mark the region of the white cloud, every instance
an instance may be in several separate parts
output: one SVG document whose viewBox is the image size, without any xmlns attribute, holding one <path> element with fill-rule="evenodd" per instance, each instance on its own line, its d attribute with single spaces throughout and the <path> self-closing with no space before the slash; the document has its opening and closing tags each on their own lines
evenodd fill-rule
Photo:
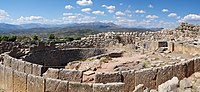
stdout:
<svg viewBox="0 0 200 92">
<path fill-rule="evenodd" d="M 73 15 L 64 16 L 63 19 L 63 23 L 81 23 L 94 22 L 96 19 L 96 17 L 86 16 L 82 14 L 71 14 Z"/>
<path fill-rule="evenodd" d="M 135 13 L 145 13 L 145 11 L 143 10 L 136 10 Z"/>
<path fill-rule="evenodd" d="M 111 13 L 115 12 L 115 8 L 117 7 L 110 5 L 111 6 L 103 5 L 101 6 L 103 7 L 109 10 L 107 11 L 110 13 Z"/>
<path fill-rule="evenodd" d="M 180 15 L 179 17 L 176 13 L 171 13 L 167 16 L 170 17 L 180 19 Z"/>
<path fill-rule="evenodd" d="M 114 14 L 117 16 L 125 16 L 126 14 L 120 11 L 118 11 Z"/>
<path fill-rule="evenodd" d="M 182 22 L 186 22 L 199 23 L 200 25 L 200 15 L 194 14 L 190 14 L 185 16 L 184 17 L 182 20 Z"/>
<path fill-rule="evenodd" d="M 16 20 L 17 22 L 22 23 L 44 23 L 44 19 L 45 20 L 43 17 L 39 16 L 30 16 L 26 17 L 22 16 Z"/>
<path fill-rule="evenodd" d="M 104 12 L 102 11 L 93 11 L 92 13 L 96 15 L 104 15 Z"/>
<path fill-rule="evenodd" d="M 66 4 L 65 9 L 73 9 L 73 6 L 69 5 L 67 5 Z"/>
<path fill-rule="evenodd" d="M 90 8 L 85 8 L 81 10 L 82 12 L 87 13 L 89 14 L 92 9 Z"/>
<path fill-rule="evenodd" d="M 63 13 L 63 16 L 68 16 L 73 15 L 73 13 Z"/>
<path fill-rule="evenodd" d="M 160 18 L 158 16 L 154 15 L 147 15 L 146 18 L 149 19 L 153 19 Z"/>
<path fill-rule="evenodd" d="M 81 6 L 91 6 L 93 4 L 92 0 L 78 0 L 76 3 Z"/>
<path fill-rule="evenodd" d="M 162 12 L 169 12 L 169 10 L 167 9 L 163 9 Z"/>
<path fill-rule="evenodd" d="M 4 20 L 5 19 L 9 16 L 7 12 L 5 10 L 1 10 L 0 8 L 0 20 Z"/>
<path fill-rule="evenodd" d="M 152 6 L 151 4 L 147 7 L 152 8 L 153 8 L 153 4 Z"/>
</svg>

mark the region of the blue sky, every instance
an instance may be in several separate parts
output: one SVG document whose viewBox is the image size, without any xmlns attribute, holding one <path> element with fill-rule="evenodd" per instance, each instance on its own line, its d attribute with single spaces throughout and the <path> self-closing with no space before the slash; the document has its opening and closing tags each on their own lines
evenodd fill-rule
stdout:
<svg viewBox="0 0 200 92">
<path fill-rule="evenodd" d="M 19 24 L 30 23 L 54 24 L 80 23 L 95 22 L 112 22 L 119 25 L 130 27 L 156 27 L 173 28 L 177 26 L 181 22 L 187 22 L 195 24 L 200 24 L 200 0 L 0 0 L 0 22 L 3 23 Z"/>
</svg>

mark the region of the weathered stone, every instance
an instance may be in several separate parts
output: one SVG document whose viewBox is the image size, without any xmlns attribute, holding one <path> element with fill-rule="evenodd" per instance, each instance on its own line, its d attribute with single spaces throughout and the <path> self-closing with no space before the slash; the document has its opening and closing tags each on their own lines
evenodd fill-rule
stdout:
<svg viewBox="0 0 200 92">
<path fill-rule="evenodd" d="M 32 67 L 33 67 L 32 74 L 38 76 L 42 75 L 41 74 L 41 70 L 42 66 L 37 64 L 33 64 Z"/>
<path fill-rule="evenodd" d="M 43 75 L 44 78 L 49 78 L 58 79 L 59 77 L 59 71 L 61 70 L 57 69 L 49 68 Z"/>
<path fill-rule="evenodd" d="M 180 81 L 180 87 L 183 91 L 183 89 L 192 88 L 192 83 L 189 79 L 185 78 L 184 79 Z"/>
<path fill-rule="evenodd" d="M 147 69 L 143 69 L 135 72 L 135 85 L 144 84 L 144 86 L 149 88 L 150 89 L 155 89 L 156 87 L 156 83 L 157 69 L 153 68 L 149 68 Z"/>
<path fill-rule="evenodd" d="M 200 70 L 200 66 L 199 68 L 200 64 L 200 58 L 196 58 L 194 61 L 194 72 L 199 72 Z"/>
<path fill-rule="evenodd" d="M 124 86 L 124 91 L 127 92 L 132 92 L 134 90 L 135 86 L 135 71 L 133 70 L 129 71 L 122 71 L 123 83 L 125 83 Z"/>
<path fill-rule="evenodd" d="M 18 70 L 18 65 L 19 65 L 16 59 L 12 58 L 11 61 L 11 68 L 14 70 Z"/>
<path fill-rule="evenodd" d="M 118 82 L 122 82 L 122 77 L 120 73 L 118 72 L 111 72 L 109 73 L 99 73 L 95 74 L 95 80 L 94 78 L 95 82 L 96 83 L 107 83 Z"/>
<path fill-rule="evenodd" d="M 124 83 L 109 83 L 105 84 L 101 83 L 94 83 L 93 86 L 93 92 L 125 92 L 124 89 Z"/>
<path fill-rule="evenodd" d="M 132 92 L 144 92 L 145 88 L 144 84 L 140 84 L 136 86 L 134 91 Z"/>
<path fill-rule="evenodd" d="M 32 74 L 32 64 L 28 62 L 23 63 L 25 64 L 25 68 L 24 66 L 25 71 L 24 72 L 28 74 Z"/>
<path fill-rule="evenodd" d="M 186 76 L 184 77 L 188 77 L 194 73 L 194 60 L 189 60 L 183 63 L 187 64 L 185 65 L 187 66 L 186 71 Z"/>
<path fill-rule="evenodd" d="M 5 54 L 4 53 L 3 60 L 4 60 L 3 63 L 5 66 L 10 67 L 11 67 L 11 59 L 9 55 Z"/>
<path fill-rule="evenodd" d="M 178 83 L 179 81 L 177 77 L 174 77 L 170 80 L 169 80 L 162 84 L 158 86 L 158 92 L 177 92 L 178 90 Z"/>
<path fill-rule="evenodd" d="M 69 82 L 69 92 L 93 92 L 93 88 L 92 83 L 85 83 L 73 82 Z"/>
<path fill-rule="evenodd" d="M 60 81 L 61 80 L 54 79 L 46 78 L 45 91 L 46 92 L 56 92 L 57 86 L 59 85 Z"/>
<path fill-rule="evenodd" d="M 171 65 L 167 65 L 169 66 L 165 66 L 163 67 L 157 68 L 158 70 L 156 80 L 156 84 L 158 88 L 158 84 L 159 85 L 167 81 L 168 80 L 170 80 L 173 76 L 173 66 Z"/>
<path fill-rule="evenodd" d="M 27 86 L 27 74 L 16 71 L 14 71 L 13 74 L 13 84 L 14 84 L 13 88 L 14 92 L 26 92 Z"/>
<path fill-rule="evenodd" d="M 13 81 L 13 70 L 10 68 L 5 67 L 4 70 L 4 80 L 7 80 L 3 82 L 5 82 L 4 87 L 5 85 L 4 89 L 5 87 L 5 92 L 13 92 L 13 84 L 14 86 Z"/>
<path fill-rule="evenodd" d="M 4 83 L 5 85 L 4 80 L 4 67 L 1 63 L 0 65 L 0 89 L 4 90 L 2 89 L 4 89 Z"/>
<path fill-rule="evenodd" d="M 185 70 L 186 72 L 186 64 L 184 63 L 178 63 L 174 65 L 173 70 L 173 76 L 176 76 L 179 80 L 183 80 L 181 79 L 185 78 L 186 74 Z"/>
<path fill-rule="evenodd" d="M 68 87 L 69 83 L 68 81 L 60 81 L 59 85 L 57 86 L 59 87 L 57 87 L 55 92 L 74 92 L 72 91 L 68 91 Z"/>
<path fill-rule="evenodd" d="M 25 62 L 21 60 L 18 60 L 18 65 L 19 63 L 18 68 L 19 73 L 20 72 L 24 72 L 25 70 L 25 63 L 24 65 Z"/>
<path fill-rule="evenodd" d="M 45 83 L 43 78 L 41 77 L 36 76 L 32 75 L 28 75 L 27 80 L 27 92 L 44 92 L 44 88 L 46 87 L 44 87 Z"/>
<path fill-rule="evenodd" d="M 60 71 L 59 75 L 59 79 L 64 80 L 76 82 L 81 82 L 82 81 L 82 77 L 83 75 L 82 71 L 72 70 L 70 70 L 64 69 Z"/>
</svg>

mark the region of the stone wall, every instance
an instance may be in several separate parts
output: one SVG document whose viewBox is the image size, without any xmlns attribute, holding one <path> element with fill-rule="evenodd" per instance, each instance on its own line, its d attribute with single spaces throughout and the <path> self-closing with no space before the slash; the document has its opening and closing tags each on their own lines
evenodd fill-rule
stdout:
<svg viewBox="0 0 200 92">
<path fill-rule="evenodd" d="M 180 52 L 189 54 L 193 55 L 198 54 L 200 53 L 200 47 L 197 45 L 189 44 L 179 43 L 175 43 L 174 46 L 174 51 L 176 52 Z"/>
<path fill-rule="evenodd" d="M 0 41 L 0 54 L 5 53 L 3 52 L 7 52 L 11 50 L 13 50 L 11 49 L 15 46 L 18 46 L 19 48 L 20 44 L 19 43 L 11 42 L 2 41 L 1 43 Z"/>
<path fill-rule="evenodd" d="M 0 91 L 7 92 L 124 92 L 123 87 L 124 87 L 124 83 L 109 83 L 105 84 L 97 83 L 86 83 L 74 82 L 70 82 L 63 80 L 49 78 L 45 78 L 40 76 L 36 76 L 31 74 L 26 73 L 17 71 L 11 68 L 12 67 L 7 67 L 1 64 L 0 65 Z"/>
<path fill-rule="evenodd" d="M 53 67 L 63 68 L 66 65 L 70 62 L 75 60 L 79 60 L 88 58 L 94 56 L 102 54 L 103 54 L 107 51 L 105 49 L 95 48 L 81 48 L 83 49 L 79 48 L 81 49 L 74 49 L 58 50 L 60 49 L 52 50 L 44 50 L 40 51 L 42 50 L 36 51 L 34 49 L 34 52 L 30 53 L 27 55 L 22 57 L 23 60 L 26 61 L 33 63 L 42 65 L 48 67 L 48 66 Z"/>
</svg>

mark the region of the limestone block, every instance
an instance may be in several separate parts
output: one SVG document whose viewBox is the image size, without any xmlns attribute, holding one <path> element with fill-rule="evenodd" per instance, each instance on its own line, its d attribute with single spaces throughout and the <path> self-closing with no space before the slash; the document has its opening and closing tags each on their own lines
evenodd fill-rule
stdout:
<svg viewBox="0 0 200 92">
<path fill-rule="evenodd" d="M 45 89 L 46 87 L 45 92 L 67 92 L 68 90 L 68 82 L 59 80 L 57 79 L 53 79 L 47 78 L 46 81 L 46 85 Z"/>
<path fill-rule="evenodd" d="M 93 86 L 93 92 L 125 92 L 124 89 L 124 83 L 109 83 L 105 84 L 101 83 L 94 83 Z"/>
<path fill-rule="evenodd" d="M 60 81 L 56 79 L 54 79 L 46 78 L 45 92 L 55 92 L 58 85 L 59 85 Z"/>
<path fill-rule="evenodd" d="M 27 81 L 27 92 L 44 92 L 44 90 L 45 86 L 44 88 L 45 83 L 43 78 L 38 76 L 35 76 L 30 74 L 29 76 L 28 74 Z"/>
<path fill-rule="evenodd" d="M 25 64 L 24 70 L 25 68 L 25 73 L 30 74 L 32 74 L 32 64 L 28 62 L 23 63 Z"/>
<path fill-rule="evenodd" d="M 156 80 L 156 84 L 158 88 L 158 84 L 159 85 L 167 81 L 168 80 L 170 80 L 173 76 L 173 66 L 172 65 L 169 65 L 165 66 L 157 68 L 158 70 Z"/>
<path fill-rule="evenodd" d="M 9 55 L 5 54 L 3 58 L 5 60 L 3 62 L 5 66 L 10 67 L 11 67 L 11 59 Z"/>
<path fill-rule="evenodd" d="M 70 70 L 64 69 L 60 71 L 59 75 L 59 79 L 64 80 L 76 82 L 81 82 L 82 81 L 82 77 L 83 75 L 82 71 L 72 70 Z"/>
<path fill-rule="evenodd" d="M 200 70 L 200 58 L 196 58 L 195 60 L 194 58 L 194 72 L 199 72 Z"/>
<path fill-rule="evenodd" d="M 189 79 L 185 78 L 184 79 L 180 81 L 180 89 L 185 90 L 183 89 L 192 88 L 192 83 Z"/>
<path fill-rule="evenodd" d="M 4 67 L 1 63 L 0 65 L 0 89 L 4 90 L 2 89 L 4 89 L 4 83 L 5 85 L 4 80 Z"/>
<path fill-rule="evenodd" d="M 55 92 L 75 92 L 73 91 L 68 91 L 68 87 L 69 83 L 68 81 L 60 81 L 60 82 L 58 86 L 59 87 L 57 87 Z"/>
<path fill-rule="evenodd" d="M 162 84 L 158 86 L 158 92 L 178 92 L 178 83 L 179 81 L 177 77 L 174 77 L 170 80 L 169 80 Z"/>
<path fill-rule="evenodd" d="M 194 73 L 194 60 L 192 59 L 184 62 L 185 63 L 187 67 L 186 68 L 186 77 L 188 77 Z"/>
<path fill-rule="evenodd" d="M 150 89 L 155 89 L 156 87 L 156 83 L 157 69 L 153 68 L 146 68 L 148 69 L 143 69 L 135 72 L 135 85 L 144 84 L 144 86 L 149 88 Z"/>
<path fill-rule="evenodd" d="M 12 58 L 11 61 L 11 68 L 14 70 L 18 70 L 18 65 L 19 65 L 16 59 Z"/>
<path fill-rule="evenodd" d="M 124 87 L 124 91 L 127 92 L 132 92 L 134 90 L 135 86 L 135 71 L 133 70 L 129 71 L 122 71 L 123 81 L 124 84 L 125 82 Z"/>
<path fill-rule="evenodd" d="M 95 80 L 94 78 L 95 82 L 96 83 L 107 83 L 118 82 L 122 82 L 122 77 L 120 73 L 118 72 L 112 72 L 110 73 L 99 73 L 95 74 Z"/>
<path fill-rule="evenodd" d="M 69 92 L 93 92 L 93 87 L 91 83 L 85 83 L 73 82 L 69 82 Z"/>
<path fill-rule="evenodd" d="M 33 68 L 32 73 L 33 75 L 40 76 L 41 74 L 41 70 L 42 66 L 37 64 L 33 64 L 32 67 L 33 67 L 32 70 Z"/>
<path fill-rule="evenodd" d="M 49 68 L 43 75 L 44 78 L 49 78 L 58 79 L 59 77 L 59 71 L 61 70 L 57 69 Z"/>
<path fill-rule="evenodd" d="M 27 86 L 27 74 L 21 72 L 15 71 L 13 73 L 13 84 L 14 84 L 13 88 L 14 92 L 26 92 Z"/>
<path fill-rule="evenodd" d="M 23 72 L 25 71 L 25 63 L 24 65 L 25 62 L 21 60 L 18 60 L 18 65 L 19 63 L 18 67 L 18 71 Z"/>
<path fill-rule="evenodd" d="M 174 65 L 173 70 L 173 76 L 175 76 L 180 80 L 184 78 L 185 78 L 186 74 L 185 70 L 186 72 L 186 64 L 184 63 L 178 63 Z"/>
<path fill-rule="evenodd" d="M 10 68 L 5 67 L 4 70 L 4 81 L 5 79 L 4 83 L 5 81 L 4 87 L 5 85 L 5 92 L 13 92 L 13 84 L 14 86 L 13 81 L 13 70 Z"/>
</svg>

